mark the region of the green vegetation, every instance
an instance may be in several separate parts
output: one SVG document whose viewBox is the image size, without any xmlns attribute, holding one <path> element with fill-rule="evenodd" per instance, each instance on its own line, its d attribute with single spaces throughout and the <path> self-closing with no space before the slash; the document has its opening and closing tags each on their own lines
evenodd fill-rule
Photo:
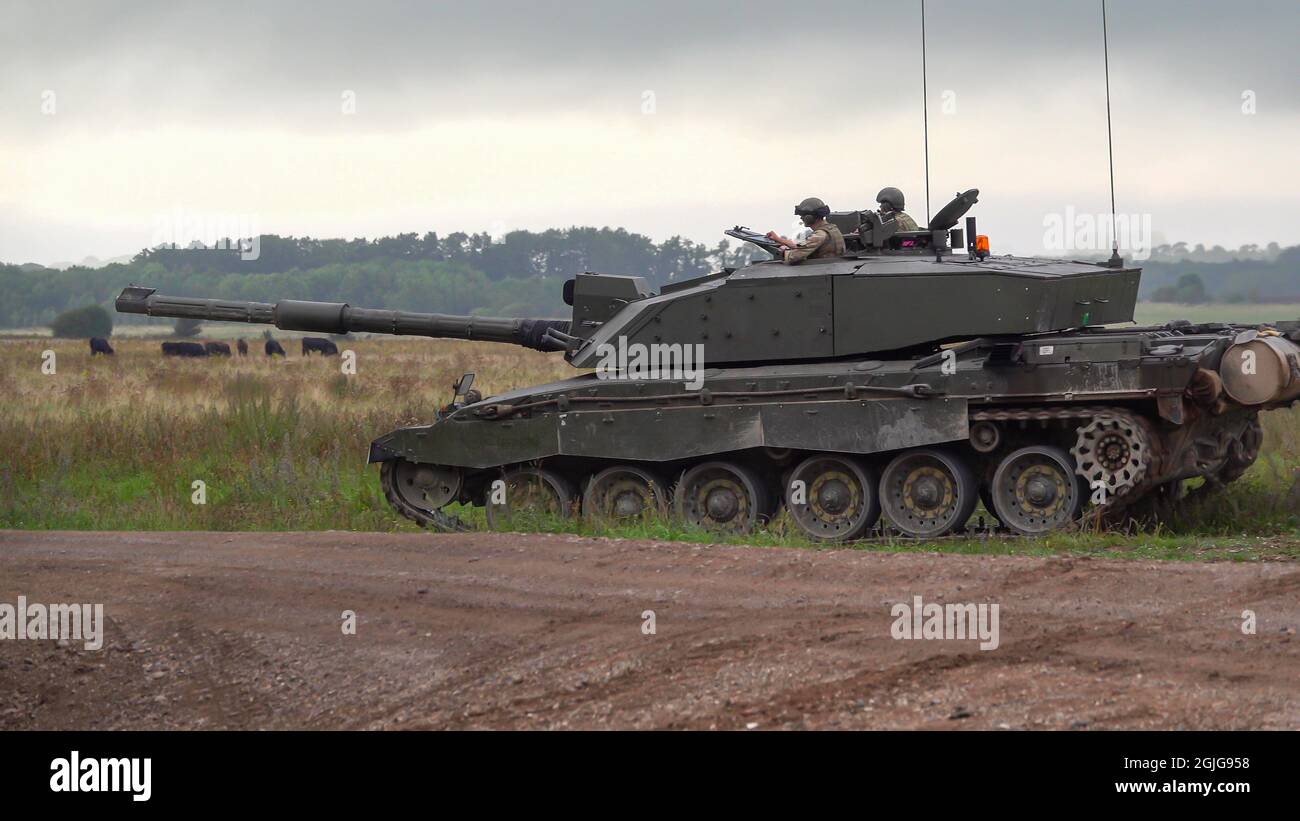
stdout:
<svg viewBox="0 0 1300 821">
<path fill-rule="evenodd" d="M 1194 272 L 1180 276 L 1176 284 L 1172 286 L 1164 286 L 1156 289 L 1151 296 L 1151 300 L 1155 302 L 1176 303 L 1192 305 L 1208 302 L 1208 295 L 1204 284 L 1200 276 Z"/>
<path fill-rule="evenodd" d="M 767 255 L 748 243 L 707 245 L 675 237 L 660 243 L 623 229 L 574 227 L 560 230 L 511 232 L 495 241 L 487 234 L 404 234 L 372 240 L 315 239 L 261 235 L 255 241 L 256 259 L 241 259 L 238 242 L 224 241 L 215 248 L 145 249 L 126 264 L 116 263 L 99 268 L 74 267 L 59 271 L 34 265 L 0 264 L 0 328 L 23 328 L 46 325 L 61 311 L 90 304 L 109 307 L 124 285 L 144 282 L 168 294 L 270 302 L 284 298 L 347 302 L 354 305 L 428 312 L 489 315 L 560 315 L 565 309 L 560 300 L 560 283 L 580 272 L 595 271 L 643 276 L 652 288 L 727 267 L 738 267 Z M 1143 262 L 1141 298 L 1174 303 L 1257 303 L 1267 300 L 1300 302 L 1300 248 L 1187 249 L 1183 244 L 1154 249 L 1152 258 Z M 132 315 L 118 318 L 119 324 L 164 324 L 162 320 Z"/>
<path fill-rule="evenodd" d="M 92 359 L 82 344 L 56 342 L 58 374 L 42 375 L 39 364 L 46 340 L 0 341 L 0 378 L 11 390 L 0 410 L 0 527 L 25 529 L 276 530 L 292 529 L 417 530 L 391 510 L 379 490 L 378 469 L 363 462 L 370 439 L 396 427 L 429 420 L 459 374 L 473 369 L 487 394 L 567 376 L 572 371 L 558 358 L 522 349 L 479 343 L 409 339 L 349 340 L 345 346 L 357 352 L 357 375 L 344 377 L 333 359 L 162 360 L 156 342 L 119 339 L 116 357 Z M 1035 541 L 995 538 L 923 542 L 863 542 L 860 549 L 1030 555 L 1069 554 L 1157 559 L 1300 559 L 1300 409 L 1264 414 L 1265 449 L 1258 463 L 1225 493 L 1185 505 L 1158 532 L 1145 534 L 1069 533 Z M 759 533 L 743 538 L 723 538 L 670 521 L 655 520 L 613 527 L 563 519 L 537 523 L 540 530 L 613 537 L 814 548 L 782 517 Z M 206 505 L 191 504 L 196 479 L 206 484 Z M 482 509 L 469 509 L 459 515 L 482 526 Z"/>
<path fill-rule="evenodd" d="M 1249 246 L 1233 251 L 1217 248 L 1206 250 L 1199 246 L 1191 251 L 1185 247 L 1156 249 L 1151 259 L 1136 262 L 1144 269 L 1139 298 L 1163 302 L 1191 302 L 1256 303 L 1270 301 L 1300 302 L 1300 284 L 1296 275 L 1300 268 L 1300 246 L 1280 248 L 1273 244 L 1266 251 Z"/>
<path fill-rule="evenodd" d="M 256 259 L 242 260 L 237 248 L 144 250 L 126 264 L 116 263 L 97 269 L 74 267 L 61 271 L 26 265 L 0 265 L 0 328 L 41 326 L 66 308 L 92 303 L 109 307 L 122 288 L 131 283 L 149 284 L 168 294 L 270 302 L 283 298 L 349 302 L 354 305 L 431 312 L 491 315 L 555 315 L 563 312 L 560 283 L 578 273 L 596 271 L 644 276 L 653 287 L 730 266 L 736 267 L 767 254 L 750 245 L 735 249 L 725 239 L 713 248 L 676 237 L 657 244 L 647 237 L 618 229 L 574 228 L 536 233 L 516 230 L 494 243 L 488 234 L 402 235 L 374 240 L 322 240 L 265 235 L 258 238 Z M 120 318 L 122 322 L 158 324 L 162 321 L 133 316 Z"/>
<path fill-rule="evenodd" d="M 52 335 L 57 338 L 76 339 L 85 339 L 93 337 L 107 337 L 112 334 L 113 322 L 107 311 L 98 305 L 90 305 L 66 311 L 58 315 L 50 324 Z"/>
<path fill-rule="evenodd" d="M 827 545 L 814 542 L 802 535 L 784 512 L 758 532 L 744 536 L 731 536 L 715 533 L 671 519 L 649 518 L 631 523 L 595 524 L 574 518 L 534 516 L 517 528 L 526 532 L 562 533 L 590 537 L 815 549 L 858 549 L 897 552 L 1040 556 L 1068 554 L 1101 558 L 1123 558 L 1157 560 L 1222 560 L 1243 561 L 1300 559 L 1300 523 L 1292 508 L 1290 513 L 1277 508 L 1287 502 L 1284 495 L 1273 494 L 1261 505 L 1246 487 L 1231 489 L 1211 502 L 1196 504 L 1196 513 L 1186 514 L 1149 532 L 1064 532 L 1040 539 L 1016 538 L 1001 534 L 977 535 L 922 541 L 899 538 L 871 539 L 849 544 Z M 486 529 L 482 508 L 454 507 L 447 510 L 477 529 Z M 1234 516 L 1244 515 L 1254 524 L 1242 531 L 1234 530 Z M 975 514 L 993 521 L 980 506 Z"/>
</svg>

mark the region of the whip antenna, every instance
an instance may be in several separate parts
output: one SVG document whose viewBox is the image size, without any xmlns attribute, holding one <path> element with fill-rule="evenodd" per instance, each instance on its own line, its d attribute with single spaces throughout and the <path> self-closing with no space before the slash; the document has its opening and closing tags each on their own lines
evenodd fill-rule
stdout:
<svg viewBox="0 0 1300 821">
<path fill-rule="evenodd" d="M 923 133 L 925 164 L 925 191 L 926 213 L 926 225 L 929 226 L 930 218 L 930 186 L 928 148 L 928 94 L 926 60 L 925 4 L 925 0 L 921 0 L 921 50 L 923 66 Z"/>
<path fill-rule="evenodd" d="M 1108 49 L 1108 30 L 1106 12 L 1106 0 L 1101 0 L 1103 31 L 1103 46 L 1105 77 L 1108 153 L 1111 209 L 1112 215 L 1112 256 L 1108 262 L 1111 267 L 1122 267 L 1123 263 L 1122 259 L 1118 253 L 1118 240 L 1116 220 L 1115 191 L 1113 153 L 1113 142 L 1111 120 Z M 928 152 L 927 154 L 927 169 L 928 167 Z"/>
</svg>

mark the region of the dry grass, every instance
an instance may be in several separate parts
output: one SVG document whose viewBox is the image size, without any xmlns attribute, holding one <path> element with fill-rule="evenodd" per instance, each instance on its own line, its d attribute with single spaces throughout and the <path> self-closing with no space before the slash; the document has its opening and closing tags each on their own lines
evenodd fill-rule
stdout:
<svg viewBox="0 0 1300 821">
<path fill-rule="evenodd" d="M 261 356 L 197 359 L 161 358 L 158 343 L 114 338 L 115 357 L 90 357 L 85 343 L 39 340 L 0 342 L 0 382 L 8 393 L 0 413 L 0 446 L 6 455 L 0 474 L 0 525 L 24 528 L 171 528 L 182 529 L 335 528 L 390 529 L 402 526 L 379 494 L 376 469 L 364 463 L 369 441 L 392 428 L 431 421 L 434 409 L 450 399 L 450 385 L 465 371 L 476 371 L 476 385 L 488 392 L 572 375 L 573 370 L 557 357 L 492 344 L 422 340 L 353 340 L 340 346 L 357 352 L 356 375 L 342 375 L 339 358 L 298 358 L 271 359 Z M 191 504 L 191 484 L 198 479 L 207 484 L 207 504 Z M 41 373 L 42 350 L 56 351 L 56 374 Z"/>
<path fill-rule="evenodd" d="M 463 372 L 474 371 L 485 395 L 565 377 L 575 373 L 560 357 L 500 345 L 418 339 L 357 339 L 340 345 L 357 353 L 357 375 L 343 376 L 339 359 L 300 358 L 291 344 L 289 359 L 162 359 L 157 342 L 114 338 L 117 356 L 91 358 L 84 341 L 0 340 L 0 383 L 5 391 L 0 410 L 0 527 L 46 529 L 412 529 L 391 510 L 379 491 L 377 469 L 364 463 L 370 440 L 396 427 L 431 421 L 434 409 L 449 400 L 451 383 Z M 1284 546 L 1262 550 L 1263 555 L 1295 555 L 1300 512 L 1300 409 L 1265 414 L 1266 452 L 1245 478 L 1207 505 L 1187 505 L 1163 529 L 1136 539 L 1112 534 L 1055 537 L 1045 542 L 972 541 L 943 545 L 944 549 L 983 552 L 1125 551 L 1129 555 L 1262 555 L 1257 545 L 1284 536 Z M 665 521 L 605 532 L 571 521 L 556 528 L 613 535 L 716 540 Z M 782 517 L 748 542 L 808 545 Z M 57 352 L 57 374 L 41 374 L 42 350 Z M 207 504 L 191 504 L 193 481 L 206 482 Z M 909 543 L 890 549 L 934 549 Z"/>
</svg>

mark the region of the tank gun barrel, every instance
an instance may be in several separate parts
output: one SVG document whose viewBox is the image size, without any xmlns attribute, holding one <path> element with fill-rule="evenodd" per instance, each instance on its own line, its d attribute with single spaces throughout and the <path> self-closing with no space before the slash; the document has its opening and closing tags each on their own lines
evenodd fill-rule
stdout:
<svg viewBox="0 0 1300 821">
<path fill-rule="evenodd" d="M 345 303 L 286 300 L 270 303 L 177 297 L 156 294 L 156 289 L 131 285 L 114 301 L 117 312 L 152 316 L 273 325 L 282 330 L 338 334 L 357 332 L 479 340 L 514 344 L 542 351 L 566 350 L 563 339 L 569 331 L 570 321 L 560 319 L 463 316 L 352 307 Z"/>
</svg>

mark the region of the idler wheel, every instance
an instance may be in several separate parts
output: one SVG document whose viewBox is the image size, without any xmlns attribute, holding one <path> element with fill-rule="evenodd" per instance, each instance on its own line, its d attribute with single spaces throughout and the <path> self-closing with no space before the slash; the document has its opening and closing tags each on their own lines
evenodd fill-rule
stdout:
<svg viewBox="0 0 1300 821">
<path fill-rule="evenodd" d="M 1047 446 L 1030 446 L 1014 451 L 1001 461 L 992 482 L 991 493 L 995 513 L 1002 525 L 1022 535 L 1039 536 L 1068 525 L 1079 515 L 1086 492 L 1069 455 L 1059 448 Z"/>
<path fill-rule="evenodd" d="M 405 460 L 395 460 L 392 468 L 393 472 L 392 480 L 396 491 L 406 503 L 418 508 L 430 511 L 438 509 L 457 499 L 461 483 L 461 474 L 458 468 L 409 462 Z"/>
<path fill-rule="evenodd" d="M 880 509 L 876 477 L 869 469 L 852 458 L 827 454 L 817 454 L 804 459 L 790 475 L 785 494 L 786 506 L 799 530 L 814 540 L 834 542 L 860 538 L 879 519 Z"/>
<path fill-rule="evenodd" d="M 461 468 L 415 463 L 402 459 L 391 459 L 382 463 L 380 472 L 381 484 L 385 497 L 395 510 L 422 526 L 445 532 L 454 532 L 468 529 L 468 525 L 452 515 L 443 512 L 441 508 L 457 500 L 461 491 L 462 473 Z"/>
<path fill-rule="evenodd" d="M 686 522 L 709 530 L 743 534 L 752 532 L 767 508 L 767 491 L 761 480 L 752 470 L 743 466 L 726 462 L 706 462 L 688 469 L 678 482 L 674 496 L 674 506 L 677 516 Z"/>
<path fill-rule="evenodd" d="M 529 467 L 512 470 L 488 484 L 485 508 L 488 527 L 494 530 L 534 528 L 544 526 L 550 520 L 568 518 L 572 513 L 575 494 L 571 483 L 560 475 L 546 469 Z"/>
<path fill-rule="evenodd" d="M 669 496 L 661 480 L 654 474 L 640 467 L 629 465 L 616 465 L 599 472 L 590 480 L 582 500 L 583 517 L 594 523 L 609 522 L 623 522 L 667 514 L 669 502 Z"/>
<path fill-rule="evenodd" d="M 887 466 L 881 478 L 879 494 L 883 513 L 890 524 L 908 537 L 933 538 L 946 535 L 963 526 L 972 514 L 978 500 L 978 487 L 970 468 L 955 455 L 936 449 L 920 449 L 899 454 Z"/>
</svg>

